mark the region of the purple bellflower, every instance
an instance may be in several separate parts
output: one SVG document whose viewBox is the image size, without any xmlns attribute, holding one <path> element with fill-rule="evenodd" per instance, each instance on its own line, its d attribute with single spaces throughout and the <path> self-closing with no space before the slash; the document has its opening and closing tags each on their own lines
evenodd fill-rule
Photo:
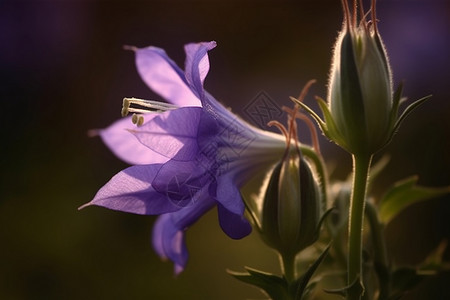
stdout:
<svg viewBox="0 0 450 300">
<path fill-rule="evenodd" d="M 216 46 L 215 41 L 185 45 L 186 59 L 184 72 L 160 48 L 150 47 L 140 49 L 134 48 L 138 72 L 148 86 L 171 104 L 130 98 L 124 99 L 123 113 L 133 112 L 139 114 L 121 119 L 98 133 L 106 144 L 119 158 L 133 165 L 117 174 L 99 190 L 92 201 L 82 206 L 96 205 L 115 210 L 144 215 L 160 215 L 154 226 L 152 239 L 155 250 L 161 257 L 173 260 L 176 274 L 185 268 L 188 256 L 185 241 L 185 230 L 211 209 L 217 206 L 220 226 L 229 237 L 236 239 L 242 238 L 251 232 L 251 226 L 244 216 L 245 207 L 239 189 L 253 176 L 259 172 L 265 171 L 281 157 L 285 149 L 283 136 L 257 129 L 244 122 L 213 98 L 202 86 L 209 69 L 208 51 Z"/>
</svg>

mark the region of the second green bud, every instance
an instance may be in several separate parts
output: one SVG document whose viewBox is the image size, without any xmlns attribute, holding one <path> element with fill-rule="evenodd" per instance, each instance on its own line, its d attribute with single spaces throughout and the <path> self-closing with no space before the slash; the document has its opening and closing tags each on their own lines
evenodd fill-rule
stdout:
<svg viewBox="0 0 450 300">
<path fill-rule="evenodd" d="M 299 149 L 295 149 L 287 150 L 282 160 L 276 165 L 271 174 L 269 182 L 263 200 L 261 230 L 263 239 L 267 245 L 276 250 L 282 255 L 293 256 L 313 243 L 318 239 L 319 226 L 321 215 L 321 197 L 318 184 L 313 175 L 313 171 L 308 163 L 302 156 Z"/>
</svg>

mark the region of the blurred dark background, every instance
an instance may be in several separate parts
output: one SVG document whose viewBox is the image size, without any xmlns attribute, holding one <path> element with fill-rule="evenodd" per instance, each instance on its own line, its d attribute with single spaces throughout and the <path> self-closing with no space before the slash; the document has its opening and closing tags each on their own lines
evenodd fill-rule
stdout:
<svg viewBox="0 0 450 300">
<path fill-rule="evenodd" d="M 181 67 L 184 62 L 183 44 L 190 42 L 216 40 L 219 46 L 210 53 L 211 67 L 205 87 L 221 101 L 244 117 L 243 109 L 259 92 L 264 91 L 280 104 L 290 105 L 287 96 L 297 96 L 306 81 L 315 77 L 318 82 L 312 89 L 307 103 L 314 104 L 313 95 L 325 97 L 331 50 L 342 21 L 340 1 L 41 1 L 1 0 L 0 5 L 0 75 L 1 123 L 0 164 L 0 299 L 231 299 L 262 298 L 258 291 L 235 280 L 225 273 L 225 269 L 241 270 L 244 265 L 279 272 L 275 255 L 263 247 L 256 233 L 241 241 L 229 240 L 219 229 L 215 212 L 211 212 L 187 233 L 190 256 L 188 268 L 177 279 L 172 276 L 172 264 L 160 261 L 151 248 L 150 237 L 154 217 L 136 216 L 95 207 L 78 212 L 77 207 L 91 200 L 99 188 L 126 165 L 114 157 L 98 138 L 88 138 L 88 129 L 105 127 L 120 117 L 121 99 L 125 96 L 158 99 L 141 81 L 135 69 L 133 53 L 122 49 L 123 45 L 163 47 Z M 438 186 L 450 184 L 450 2 L 444 0 L 396 1 L 380 0 L 378 4 L 379 27 L 389 52 L 395 83 L 405 80 L 405 94 L 413 100 L 432 93 L 434 97 L 410 117 L 384 153 L 390 153 L 391 163 L 375 185 L 380 191 L 392 182 L 419 173 L 421 185 Z M 416 264 L 444 238 L 450 238 L 450 197 L 445 197 L 426 203 L 418 204 L 401 214 L 386 230 L 391 252 L 397 264 Z M 336 165 L 335 178 L 344 178 L 352 167 L 348 155 L 322 138 L 321 143 L 327 160 Z M 416 291 L 411 299 L 448 299 L 443 288 L 450 280 L 445 277 L 429 280 Z"/>
</svg>

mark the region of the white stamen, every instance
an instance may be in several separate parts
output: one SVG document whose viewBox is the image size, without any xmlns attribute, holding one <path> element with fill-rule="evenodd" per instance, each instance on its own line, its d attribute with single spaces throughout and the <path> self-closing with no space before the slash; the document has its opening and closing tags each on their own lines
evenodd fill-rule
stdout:
<svg viewBox="0 0 450 300">
<path fill-rule="evenodd" d="M 146 100 L 134 98 L 123 98 L 122 116 L 126 116 L 129 113 L 135 113 L 142 114 L 156 112 L 162 112 L 179 108 L 175 105 L 151 100 Z M 133 105 L 138 107 L 130 107 Z"/>
</svg>

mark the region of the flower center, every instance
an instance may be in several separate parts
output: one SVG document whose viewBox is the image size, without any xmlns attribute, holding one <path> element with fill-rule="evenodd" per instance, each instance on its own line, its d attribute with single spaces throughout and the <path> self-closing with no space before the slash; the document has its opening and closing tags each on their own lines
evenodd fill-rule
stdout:
<svg viewBox="0 0 450 300">
<path fill-rule="evenodd" d="M 123 104 L 121 113 L 123 117 L 128 115 L 129 113 L 133 113 L 132 120 L 133 123 L 139 126 L 143 124 L 144 120 L 142 114 L 153 113 L 159 113 L 178 108 L 178 106 L 171 104 L 156 101 L 139 99 L 135 98 L 123 98 Z"/>
</svg>

